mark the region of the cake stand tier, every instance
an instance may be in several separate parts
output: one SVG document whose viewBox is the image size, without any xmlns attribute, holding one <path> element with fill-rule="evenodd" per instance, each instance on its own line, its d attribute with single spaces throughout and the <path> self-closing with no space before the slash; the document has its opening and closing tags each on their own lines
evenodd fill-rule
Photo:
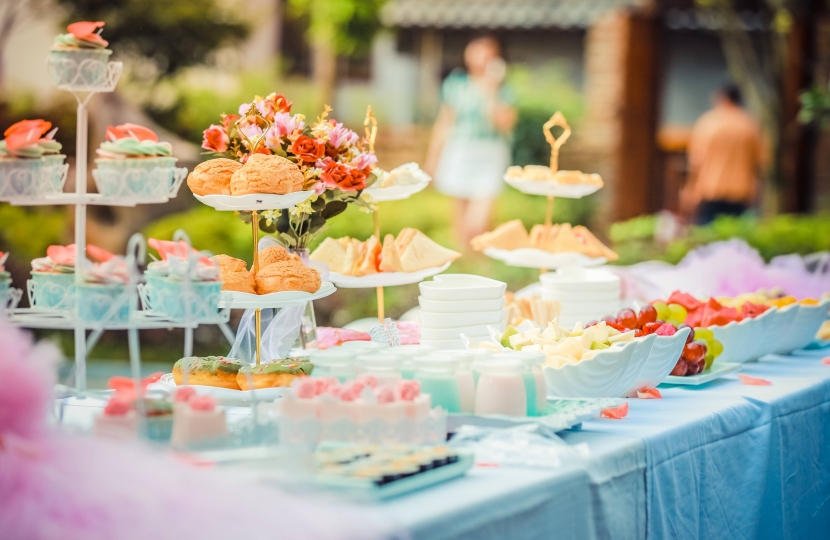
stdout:
<svg viewBox="0 0 830 540">
<path fill-rule="evenodd" d="M 219 308 L 243 309 L 283 308 L 288 307 L 301 306 L 311 301 L 329 296 L 336 291 L 336 287 L 330 282 L 323 282 L 317 292 L 311 293 L 300 291 L 289 291 L 277 292 L 264 295 L 259 295 L 234 291 L 222 291 L 219 304 Z"/>
<path fill-rule="evenodd" d="M 567 198 L 578 199 L 594 193 L 599 190 L 602 186 L 591 185 L 587 184 L 562 184 L 546 181 L 538 181 L 518 179 L 505 176 L 504 181 L 512 187 L 526 194 Z"/>
<path fill-rule="evenodd" d="M 431 182 L 427 181 L 414 184 L 392 186 L 383 188 L 372 186 L 363 191 L 363 195 L 370 199 L 370 202 L 376 203 L 403 200 L 408 198 L 426 188 Z"/>
<path fill-rule="evenodd" d="M 425 279 L 441 273 L 447 270 L 452 263 L 448 262 L 441 266 L 430 268 L 416 272 L 384 272 L 362 276 L 353 276 L 336 273 L 330 273 L 329 278 L 338 288 L 372 288 L 405 285 L 419 283 Z"/>
<path fill-rule="evenodd" d="M 228 195 L 194 195 L 197 200 L 220 211 L 259 211 L 284 209 L 292 207 L 308 199 L 315 193 L 312 189 L 308 191 L 300 191 L 283 195 L 271 194 L 252 194 L 236 196 Z"/>
<path fill-rule="evenodd" d="M 110 321 L 102 325 L 91 321 L 82 321 L 76 318 L 73 312 L 68 310 L 45 309 L 39 308 L 18 308 L 6 312 L 10 321 L 20 326 L 28 328 L 57 329 L 69 330 L 78 327 L 94 330 L 98 329 L 111 330 L 182 328 L 192 328 L 204 324 L 223 324 L 227 322 L 227 315 L 217 314 L 214 319 L 202 318 L 197 321 L 186 323 L 180 320 L 172 320 L 165 317 L 137 310 L 133 312 L 128 321 Z"/>
<path fill-rule="evenodd" d="M 503 262 L 509 266 L 543 269 L 553 269 L 571 267 L 590 267 L 604 265 L 608 260 L 602 257 L 594 258 L 575 252 L 553 253 L 535 248 L 524 248 L 513 250 L 507 250 L 495 248 L 486 248 L 483 253 L 489 257 Z"/>
</svg>

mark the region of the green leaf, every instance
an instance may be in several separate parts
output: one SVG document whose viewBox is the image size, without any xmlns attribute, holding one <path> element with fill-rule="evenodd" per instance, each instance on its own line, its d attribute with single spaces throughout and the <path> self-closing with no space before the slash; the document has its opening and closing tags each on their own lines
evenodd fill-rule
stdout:
<svg viewBox="0 0 830 540">
<path fill-rule="evenodd" d="M 335 200 L 328 203 L 322 211 L 321 214 L 322 217 L 327 220 L 332 218 L 342 213 L 347 209 L 348 205 L 346 202 L 340 201 Z"/>
</svg>

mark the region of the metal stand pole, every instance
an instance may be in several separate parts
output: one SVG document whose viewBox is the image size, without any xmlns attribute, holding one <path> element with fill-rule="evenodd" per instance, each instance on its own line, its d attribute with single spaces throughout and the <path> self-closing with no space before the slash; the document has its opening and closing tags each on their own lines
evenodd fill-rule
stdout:
<svg viewBox="0 0 830 540">
<path fill-rule="evenodd" d="M 258 211 L 254 210 L 252 213 L 252 227 L 253 249 L 253 263 L 252 270 L 255 276 L 259 270 L 258 239 Z M 261 309 L 256 307 L 255 312 L 255 359 L 256 365 L 261 365 Z"/>
<path fill-rule="evenodd" d="M 376 288 L 377 298 L 377 305 L 378 321 L 382 324 L 385 318 L 385 312 L 384 289 L 381 285 Z M 379 207 L 373 211 L 374 234 L 378 241 L 378 242 L 382 242 L 380 234 L 379 217 Z"/>
<path fill-rule="evenodd" d="M 88 115 L 85 100 L 78 99 L 76 138 L 76 193 L 78 200 L 75 209 L 75 282 L 79 286 L 82 282 L 82 270 L 85 259 L 86 245 L 86 207 L 85 196 L 87 191 Z M 74 333 L 75 351 L 75 368 L 76 388 L 79 393 L 84 392 L 87 386 L 86 365 L 86 330 L 81 321 L 76 316 Z"/>
</svg>

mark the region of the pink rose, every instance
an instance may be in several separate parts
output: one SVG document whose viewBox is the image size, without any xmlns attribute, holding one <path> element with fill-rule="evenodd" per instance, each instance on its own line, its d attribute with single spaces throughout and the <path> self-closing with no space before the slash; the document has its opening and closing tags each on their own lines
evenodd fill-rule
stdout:
<svg viewBox="0 0 830 540">
<path fill-rule="evenodd" d="M 188 402 L 196 396 L 196 391 L 192 387 L 188 386 L 183 386 L 177 388 L 174 394 L 174 402 Z"/>
<path fill-rule="evenodd" d="M 55 264 L 67 266 L 75 266 L 75 245 L 71 244 L 67 246 L 52 245 L 47 248 L 47 255 Z"/>
<path fill-rule="evenodd" d="M 366 169 L 371 167 L 376 164 L 378 160 L 375 154 L 368 153 L 361 153 L 355 158 L 350 162 L 352 166 L 358 169 Z"/>
<path fill-rule="evenodd" d="M 376 378 L 372 375 L 368 374 L 362 374 L 357 376 L 357 382 L 369 387 L 373 388 L 377 388 L 377 382 Z"/>
<path fill-rule="evenodd" d="M 347 128 L 341 123 L 337 123 L 329 132 L 329 143 L 333 148 L 338 149 L 345 145 L 353 145 L 357 142 L 359 138 L 357 134 L 351 130 Z"/>
<path fill-rule="evenodd" d="M 211 125 L 208 129 L 204 130 L 203 137 L 202 148 L 214 152 L 224 152 L 228 150 L 229 144 L 229 139 L 227 131 L 223 126 L 217 125 Z"/>
<path fill-rule="evenodd" d="M 272 129 L 275 129 L 280 136 L 285 136 L 297 131 L 301 131 L 305 125 L 302 119 L 300 119 L 300 115 L 292 115 L 286 112 L 283 112 L 275 114 Z"/>
<path fill-rule="evenodd" d="M 195 411 L 199 411 L 210 412 L 215 410 L 217 405 L 217 399 L 210 395 L 203 395 L 194 398 L 189 402 L 191 409 Z"/>
<path fill-rule="evenodd" d="M 377 400 L 379 404 L 387 403 L 391 403 L 395 402 L 395 390 L 390 387 L 383 387 L 375 389 L 375 393 Z"/>
<path fill-rule="evenodd" d="M 397 392 L 401 400 L 406 401 L 412 401 L 420 395 L 420 385 L 418 381 L 410 380 L 402 380 L 397 383 Z"/>
</svg>

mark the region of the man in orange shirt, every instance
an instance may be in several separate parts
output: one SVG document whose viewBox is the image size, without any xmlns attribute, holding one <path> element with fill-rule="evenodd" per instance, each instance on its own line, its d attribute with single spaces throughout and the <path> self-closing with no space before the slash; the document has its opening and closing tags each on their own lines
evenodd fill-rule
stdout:
<svg viewBox="0 0 830 540">
<path fill-rule="evenodd" d="M 708 224 L 719 215 L 741 215 L 755 202 L 758 189 L 758 177 L 762 164 L 762 140 L 760 126 L 741 106 L 741 93 L 735 85 L 726 85 L 713 95 L 714 107 L 698 120 L 692 131 L 688 152 L 690 168 L 690 178 L 681 195 L 681 207 L 688 216 L 696 210 L 696 222 L 701 225 Z"/>
</svg>

